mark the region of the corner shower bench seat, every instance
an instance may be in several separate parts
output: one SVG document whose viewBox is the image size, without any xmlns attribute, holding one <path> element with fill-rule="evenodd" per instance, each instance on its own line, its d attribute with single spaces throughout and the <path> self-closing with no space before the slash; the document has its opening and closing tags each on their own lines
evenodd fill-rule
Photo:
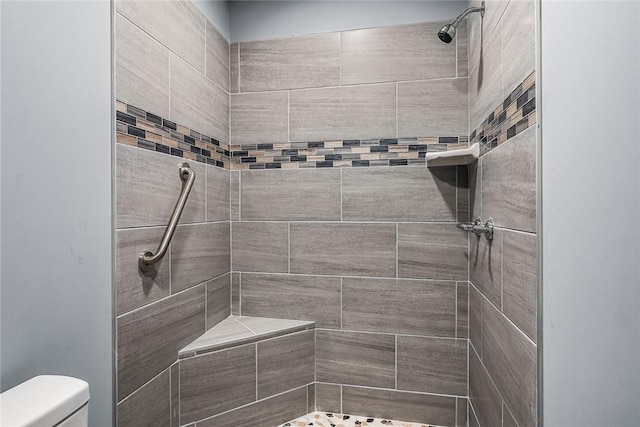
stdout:
<svg viewBox="0 0 640 427">
<path fill-rule="evenodd" d="M 181 426 L 198 427 L 273 427 L 312 411 L 315 405 L 314 389 L 315 373 L 315 322 L 240 316 L 230 316 L 179 351 L 178 375 L 179 389 L 179 417 Z"/>
<path fill-rule="evenodd" d="M 306 330 L 315 329 L 316 322 L 243 316 L 229 316 L 178 352 L 180 359 L 250 343 Z"/>
</svg>

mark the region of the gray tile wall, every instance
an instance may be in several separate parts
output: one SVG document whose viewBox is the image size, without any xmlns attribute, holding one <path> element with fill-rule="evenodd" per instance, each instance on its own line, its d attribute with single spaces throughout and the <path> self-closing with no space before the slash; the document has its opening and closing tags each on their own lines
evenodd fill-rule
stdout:
<svg viewBox="0 0 640 427">
<path fill-rule="evenodd" d="M 537 304 L 536 165 L 536 126 L 532 126 L 483 156 L 469 169 L 470 219 L 480 216 L 484 220 L 492 217 L 498 228 L 492 242 L 470 236 L 469 241 L 469 383 L 470 410 L 469 426 L 537 426 L 537 387 L 536 378 Z M 469 90 L 470 128 L 474 129 L 535 69 L 535 6 L 533 0 L 514 1 L 490 0 L 485 2 L 486 9 L 484 19 L 474 13 L 469 20 Z M 481 3 L 474 0 L 472 6 Z"/>
<path fill-rule="evenodd" d="M 176 363 L 178 350 L 229 315 L 231 310 L 230 172 L 193 161 L 189 164 L 196 173 L 196 180 L 170 247 L 163 260 L 147 273 L 138 271 L 137 256 L 144 251 L 156 251 L 181 190 L 177 167 L 182 159 L 117 143 L 116 152 L 116 269 L 118 426 L 160 425 L 178 426 L 178 368 Z M 191 1 L 146 2 L 123 0 L 115 3 L 115 64 L 116 98 L 148 111 L 213 136 L 223 142 L 229 142 L 229 92 L 230 45 Z"/>
<path fill-rule="evenodd" d="M 175 0 L 159 3 L 150 1 L 120 0 L 116 2 L 115 40 L 116 50 L 116 97 L 123 101 L 201 132 L 225 142 L 229 142 L 229 93 L 230 46 L 228 42 L 191 1 Z"/>
<path fill-rule="evenodd" d="M 234 308 L 241 315 L 284 318 L 317 321 L 315 408 L 333 411 L 348 410 L 345 390 L 350 387 L 356 392 L 365 386 L 385 402 L 379 406 L 384 417 L 454 426 L 457 412 L 457 395 L 466 403 L 467 393 L 468 282 L 467 235 L 454 227 L 459 211 L 468 209 L 467 192 L 457 190 L 467 186 L 467 173 L 458 173 L 455 167 L 435 171 L 409 166 L 398 168 L 239 171 L 232 182 L 231 194 L 237 194 L 237 214 L 232 222 L 232 255 L 238 295 Z M 357 398 L 353 396 L 351 410 L 356 414 L 370 414 Z M 395 398 L 402 402 L 403 414 L 393 409 Z"/>
<path fill-rule="evenodd" d="M 436 22 L 364 29 L 282 39 L 235 43 L 230 46 L 231 92 L 236 93 L 231 102 L 232 142 L 237 143 L 270 143 L 341 139 L 364 139 L 368 138 L 464 135 L 469 134 L 467 83 L 468 65 L 467 55 L 468 49 L 466 24 L 461 27 L 455 43 L 445 44 L 433 36 L 444 23 Z"/>
</svg>

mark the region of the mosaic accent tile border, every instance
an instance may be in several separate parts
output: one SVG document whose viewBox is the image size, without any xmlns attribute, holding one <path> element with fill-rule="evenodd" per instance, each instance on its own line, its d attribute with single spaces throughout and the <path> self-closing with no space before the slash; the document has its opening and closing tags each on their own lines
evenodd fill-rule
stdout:
<svg viewBox="0 0 640 427">
<path fill-rule="evenodd" d="M 436 137 L 393 138 L 358 140 L 347 140 L 285 143 L 275 144 L 258 144 L 232 145 L 232 170 L 260 169 L 358 167 L 381 166 L 387 166 L 426 165 L 425 156 L 427 152 L 452 150 L 468 147 L 468 136 Z"/>
<path fill-rule="evenodd" d="M 414 423 L 383 419 L 378 419 L 367 417 L 333 413 L 319 412 L 317 411 L 283 424 L 277 427 L 305 427 L 309 426 L 322 427 L 430 427 L 429 425 L 421 423 Z"/>
<path fill-rule="evenodd" d="M 230 165 L 230 152 L 228 144 L 219 141 L 213 138 L 186 127 L 117 100 L 116 105 L 116 142 L 125 144 L 195 161 L 229 169 Z"/>
<path fill-rule="evenodd" d="M 536 123 L 535 70 L 491 113 L 483 123 L 468 136 L 450 136 L 370 139 L 364 140 L 344 140 L 258 144 L 230 145 L 176 123 L 120 101 L 116 101 L 116 138 L 117 142 L 232 170 L 314 168 L 426 165 L 426 153 L 462 149 L 476 142 L 480 143 L 480 154 L 484 155 L 514 136 Z"/>
<path fill-rule="evenodd" d="M 116 104 L 116 142 L 125 144 L 220 167 L 233 170 L 352 167 L 426 165 L 426 152 L 445 151 L 467 148 L 469 136 L 454 136 L 370 139 L 366 140 L 346 140 L 258 144 L 230 145 L 171 121 L 118 100 Z"/>
<path fill-rule="evenodd" d="M 532 125 L 536 123 L 536 77 L 534 71 L 506 98 L 502 104 L 495 109 L 479 127 L 472 132 L 469 139 L 471 144 L 478 142 L 480 145 L 480 154 L 484 155 L 509 139 L 525 130 Z"/>
</svg>

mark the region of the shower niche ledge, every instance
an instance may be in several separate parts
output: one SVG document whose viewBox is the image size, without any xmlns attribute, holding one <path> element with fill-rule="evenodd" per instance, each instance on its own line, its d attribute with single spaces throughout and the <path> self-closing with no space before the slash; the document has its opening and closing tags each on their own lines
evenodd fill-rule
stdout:
<svg viewBox="0 0 640 427">
<path fill-rule="evenodd" d="M 243 316 L 229 316 L 179 351 L 179 358 L 183 359 L 210 352 L 260 341 L 314 328 L 316 322 Z"/>
<path fill-rule="evenodd" d="M 480 154 L 479 143 L 475 143 L 470 147 L 465 149 L 437 152 L 427 152 L 426 157 L 427 167 L 455 166 L 462 165 L 467 165 L 478 159 Z"/>
</svg>

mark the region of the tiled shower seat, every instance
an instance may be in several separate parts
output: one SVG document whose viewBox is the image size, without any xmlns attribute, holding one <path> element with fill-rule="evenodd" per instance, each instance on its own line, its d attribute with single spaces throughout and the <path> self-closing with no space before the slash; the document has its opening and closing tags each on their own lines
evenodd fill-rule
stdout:
<svg viewBox="0 0 640 427">
<path fill-rule="evenodd" d="M 238 316 L 231 316 L 209 330 L 179 352 L 179 403 L 180 426 L 215 427 L 235 427 L 240 426 L 273 427 L 312 411 L 315 374 L 315 322 Z"/>
<path fill-rule="evenodd" d="M 291 333 L 315 328 L 315 322 L 242 316 L 230 316 L 206 332 L 194 341 L 179 351 L 179 359 L 246 344 Z"/>
</svg>

